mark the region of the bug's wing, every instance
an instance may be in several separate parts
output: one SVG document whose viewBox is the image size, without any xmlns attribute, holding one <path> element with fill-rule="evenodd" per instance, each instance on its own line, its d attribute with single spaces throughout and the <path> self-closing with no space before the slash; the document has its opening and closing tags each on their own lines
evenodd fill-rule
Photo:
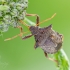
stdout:
<svg viewBox="0 0 70 70">
<path fill-rule="evenodd" d="M 53 40 L 49 38 L 47 39 L 46 40 L 42 46 L 41 44 L 41 48 L 47 53 L 53 54 L 54 53 L 58 51 L 62 44 L 60 44 L 62 43 L 58 44 L 52 41 Z"/>
</svg>

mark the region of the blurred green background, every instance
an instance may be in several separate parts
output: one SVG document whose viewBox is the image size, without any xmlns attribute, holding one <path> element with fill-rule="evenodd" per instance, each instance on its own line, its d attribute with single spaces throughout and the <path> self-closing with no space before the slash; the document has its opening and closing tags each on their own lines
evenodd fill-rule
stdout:
<svg viewBox="0 0 70 70">
<path fill-rule="evenodd" d="M 34 44 L 35 42 L 34 37 L 28 38 L 30 39 L 23 40 L 19 37 L 16 38 L 12 40 L 4 42 L 6 41 L 3 40 L 9 37 L 11 37 L 18 34 L 19 33 L 19 29 L 14 28 L 10 27 L 8 31 L 4 33 L 3 32 L 3 36 L 0 36 L 0 70 L 57 70 L 55 66 L 55 63 L 45 58 L 43 51 L 39 48 L 35 50 L 34 48 Z M 40 17 L 40 21 L 42 21 L 47 18 L 51 17 L 54 13 L 57 13 L 57 15 L 51 20 L 40 25 L 42 27 L 47 26 L 51 24 L 53 25 L 53 29 L 57 31 L 62 34 L 63 34 L 64 38 L 63 47 L 62 47 L 66 53 L 69 59 L 70 59 L 70 51 L 69 53 L 70 49 L 69 51 L 70 47 L 70 0 L 29 0 L 29 7 L 28 5 L 27 13 L 38 14 Z M 36 17 L 26 17 L 29 19 L 34 22 L 35 22 Z M 26 28 L 23 24 L 23 27 L 25 32 L 28 31 L 27 26 Z"/>
</svg>

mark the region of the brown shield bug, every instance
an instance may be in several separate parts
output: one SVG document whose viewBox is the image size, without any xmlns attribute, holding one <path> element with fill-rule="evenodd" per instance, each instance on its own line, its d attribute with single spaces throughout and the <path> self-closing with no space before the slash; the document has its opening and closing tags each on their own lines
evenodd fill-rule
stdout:
<svg viewBox="0 0 70 70">
<path fill-rule="evenodd" d="M 63 40 L 63 35 L 59 34 L 59 33 L 52 29 L 52 25 L 50 25 L 46 27 L 40 28 L 39 25 L 40 24 L 44 22 L 52 19 L 56 14 L 56 12 L 52 17 L 47 19 L 42 22 L 39 23 L 39 17 L 37 17 L 37 21 L 36 26 L 29 26 L 24 23 L 25 22 L 19 21 L 22 23 L 27 26 L 28 26 L 28 27 L 32 34 L 29 35 L 22 38 L 23 40 L 28 38 L 32 36 L 34 36 L 35 40 L 35 44 L 34 47 L 35 49 L 39 47 L 43 50 L 46 57 L 50 60 L 57 62 L 58 61 L 48 57 L 47 53 L 50 54 L 54 54 L 55 53 L 61 48 Z"/>
<path fill-rule="evenodd" d="M 40 24 L 47 21 L 52 19 L 56 14 L 55 13 L 52 17 L 47 19 L 42 22 L 39 23 L 39 17 L 40 16 L 36 15 L 37 17 L 36 22 L 36 26 L 28 26 L 27 24 L 20 20 L 21 23 L 28 27 L 32 34 L 26 36 L 21 39 L 24 40 L 32 36 L 34 36 L 35 40 L 35 44 L 34 47 L 35 49 L 39 47 L 43 50 L 46 57 L 50 60 L 57 62 L 58 61 L 51 58 L 49 58 L 47 54 L 54 54 L 55 53 L 61 48 L 63 40 L 63 35 L 59 34 L 59 33 L 52 29 L 52 25 L 47 26 L 47 27 L 40 28 L 39 25 Z M 35 16 L 31 14 L 30 14 L 27 16 Z"/>
</svg>

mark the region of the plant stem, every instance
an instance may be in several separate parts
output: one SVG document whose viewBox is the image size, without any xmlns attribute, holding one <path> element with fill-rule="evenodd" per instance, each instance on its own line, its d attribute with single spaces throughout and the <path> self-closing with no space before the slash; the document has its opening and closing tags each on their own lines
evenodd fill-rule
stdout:
<svg viewBox="0 0 70 70">
<path fill-rule="evenodd" d="M 52 56 L 57 60 L 58 60 L 59 66 L 57 66 L 58 70 L 70 70 L 70 66 L 68 58 L 63 49 L 60 50 Z"/>
</svg>

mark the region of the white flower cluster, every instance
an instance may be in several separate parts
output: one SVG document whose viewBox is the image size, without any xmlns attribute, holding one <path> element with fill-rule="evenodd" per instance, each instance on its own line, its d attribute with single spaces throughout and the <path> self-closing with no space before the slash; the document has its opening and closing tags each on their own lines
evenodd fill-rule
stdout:
<svg viewBox="0 0 70 70">
<path fill-rule="evenodd" d="M 9 25 L 10 26 L 16 27 L 21 24 L 19 22 L 18 20 L 23 20 L 25 17 L 26 10 L 28 6 L 28 0 L 0 0 L 0 32 L 4 32 L 8 30 L 9 29 Z"/>
</svg>

